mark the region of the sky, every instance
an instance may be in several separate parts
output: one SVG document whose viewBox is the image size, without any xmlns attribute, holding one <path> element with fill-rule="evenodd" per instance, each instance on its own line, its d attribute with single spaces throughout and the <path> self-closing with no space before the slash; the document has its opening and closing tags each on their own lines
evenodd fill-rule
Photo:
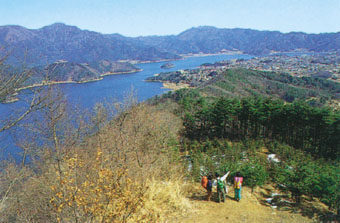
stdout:
<svg viewBox="0 0 340 223">
<path fill-rule="evenodd" d="M 37 29 L 58 22 L 76 26 L 83 29 L 109 34 L 114 33 L 119 33 L 126 36 L 167 35 L 172 34 L 176 35 L 192 27 L 203 26 L 214 26 L 220 28 L 248 28 L 262 30 L 280 31 L 285 33 L 295 31 L 299 31 L 309 33 L 340 32 L 340 0 L 0 0 L 0 25 L 18 25 L 33 29 Z"/>
</svg>

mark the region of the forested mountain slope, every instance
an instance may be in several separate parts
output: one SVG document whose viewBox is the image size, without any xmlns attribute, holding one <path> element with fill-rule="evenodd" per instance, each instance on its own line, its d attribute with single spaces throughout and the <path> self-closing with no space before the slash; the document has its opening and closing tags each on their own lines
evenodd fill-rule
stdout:
<svg viewBox="0 0 340 223">
<path fill-rule="evenodd" d="M 207 83 L 203 88 L 191 89 L 182 89 L 162 96 L 150 101 L 151 103 L 160 104 L 170 101 L 177 103 L 179 107 L 175 111 L 182 119 L 184 128 L 181 133 L 182 139 L 182 149 L 187 155 L 186 159 L 190 166 L 189 171 L 192 178 L 199 182 L 202 174 L 216 174 L 223 175 L 230 170 L 230 177 L 228 181 L 232 186 L 234 175 L 239 171 L 244 178 L 244 185 L 252 188 L 266 188 L 266 185 L 272 185 L 276 192 L 265 189 L 259 196 L 246 192 L 244 202 L 255 208 L 248 200 L 256 197 L 261 200 L 263 195 L 271 201 L 262 201 L 262 205 L 273 202 L 273 206 L 286 210 L 291 208 L 309 211 L 301 213 L 307 214 L 309 219 L 324 221 L 334 220 L 340 218 L 340 177 L 339 173 L 340 163 L 340 116 L 339 109 L 326 106 L 313 106 L 302 100 L 291 102 L 275 99 L 266 95 L 255 94 L 251 96 L 223 94 L 218 97 L 208 94 L 203 90 L 210 85 Z M 266 222 L 270 215 L 268 215 L 262 220 L 257 216 L 247 216 L 243 210 L 222 215 L 223 204 L 210 209 L 215 214 L 228 219 L 240 218 L 254 222 Z M 330 211 L 321 211 L 315 207 L 312 201 L 319 201 L 328 206 Z M 210 83 L 218 85 L 220 81 L 216 80 Z M 234 202 L 231 196 L 226 202 Z M 275 198 L 275 193 L 281 194 L 279 198 Z M 204 218 L 195 216 L 190 220 Z M 280 76 L 270 78 L 277 81 Z M 208 203 L 207 207 L 215 206 Z M 197 200 L 197 194 L 192 197 Z M 281 218 L 281 222 L 287 222 Z"/>
</svg>

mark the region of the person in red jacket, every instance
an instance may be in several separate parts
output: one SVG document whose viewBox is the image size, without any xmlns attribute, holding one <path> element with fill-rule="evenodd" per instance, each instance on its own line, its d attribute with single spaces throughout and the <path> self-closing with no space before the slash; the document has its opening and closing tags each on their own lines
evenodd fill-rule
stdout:
<svg viewBox="0 0 340 223">
<path fill-rule="evenodd" d="M 239 172 L 237 172 L 235 177 L 234 180 L 235 197 L 235 200 L 240 201 L 241 197 L 241 190 L 243 181 L 243 177 L 241 176 Z"/>
<path fill-rule="evenodd" d="M 208 180 L 207 176 L 204 175 L 201 180 L 201 184 L 204 189 L 206 189 L 207 188 Z"/>
<path fill-rule="evenodd" d="M 210 201 L 212 194 L 212 186 L 213 182 L 212 179 L 212 175 L 210 174 L 207 176 L 209 177 L 203 176 L 201 182 L 202 187 L 206 189 L 208 194 L 207 195 L 207 200 Z"/>
</svg>

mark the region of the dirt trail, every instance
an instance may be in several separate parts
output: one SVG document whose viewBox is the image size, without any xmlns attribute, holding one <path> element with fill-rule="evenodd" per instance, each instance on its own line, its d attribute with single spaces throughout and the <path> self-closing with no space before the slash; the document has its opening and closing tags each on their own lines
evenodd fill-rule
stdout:
<svg viewBox="0 0 340 223">
<path fill-rule="evenodd" d="M 213 192 L 213 198 L 211 202 L 205 201 L 206 195 L 205 191 L 198 184 L 193 190 L 192 196 L 190 198 L 195 211 L 184 217 L 180 217 L 167 221 L 169 222 L 192 223 L 203 223 L 242 222 L 255 222 L 267 223 L 280 222 L 284 223 L 313 222 L 312 219 L 304 216 L 300 213 L 294 213 L 291 211 L 280 211 L 273 208 L 268 204 L 266 204 L 264 196 L 260 196 L 260 192 L 252 194 L 250 189 L 245 187 L 242 190 L 242 198 L 240 202 L 233 200 L 234 192 L 231 187 L 227 196 L 226 202 L 219 203 L 217 202 L 216 191 Z"/>
</svg>

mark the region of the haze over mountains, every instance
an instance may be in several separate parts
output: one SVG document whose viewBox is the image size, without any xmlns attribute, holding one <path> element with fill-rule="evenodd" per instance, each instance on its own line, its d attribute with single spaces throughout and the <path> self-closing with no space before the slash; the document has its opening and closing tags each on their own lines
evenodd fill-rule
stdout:
<svg viewBox="0 0 340 223">
<path fill-rule="evenodd" d="M 15 62 L 22 61 L 27 51 L 27 63 L 37 65 L 45 64 L 54 62 L 58 60 L 63 60 L 80 63 L 89 63 L 102 60 L 116 61 L 120 60 L 153 61 L 178 59 L 181 58 L 180 54 L 215 53 L 226 51 L 242 51 L 243 53 L 255 55 L 267 54 L 271 52 L 283 52 L 299 50 L 320 52 L 329 51 L 339 51 L 340 47 L 340 32 L 336 33 L 308 34 L 300 32 L 282 33 L 275 31 L 261 31 L 246 29 L 222 29 L 204 26 L 190 29 L 179 34 L 166 36 L 126 37 L 119 34 L 103 34 L 86 30 L 82 30 L 74 26 L 69 26 L 61 23 L 57 23 L 37 30 L 27 29 L 20 26 L 0 26 L 0 45 L 10 52 L 10 61 Z"/>
</svg>

